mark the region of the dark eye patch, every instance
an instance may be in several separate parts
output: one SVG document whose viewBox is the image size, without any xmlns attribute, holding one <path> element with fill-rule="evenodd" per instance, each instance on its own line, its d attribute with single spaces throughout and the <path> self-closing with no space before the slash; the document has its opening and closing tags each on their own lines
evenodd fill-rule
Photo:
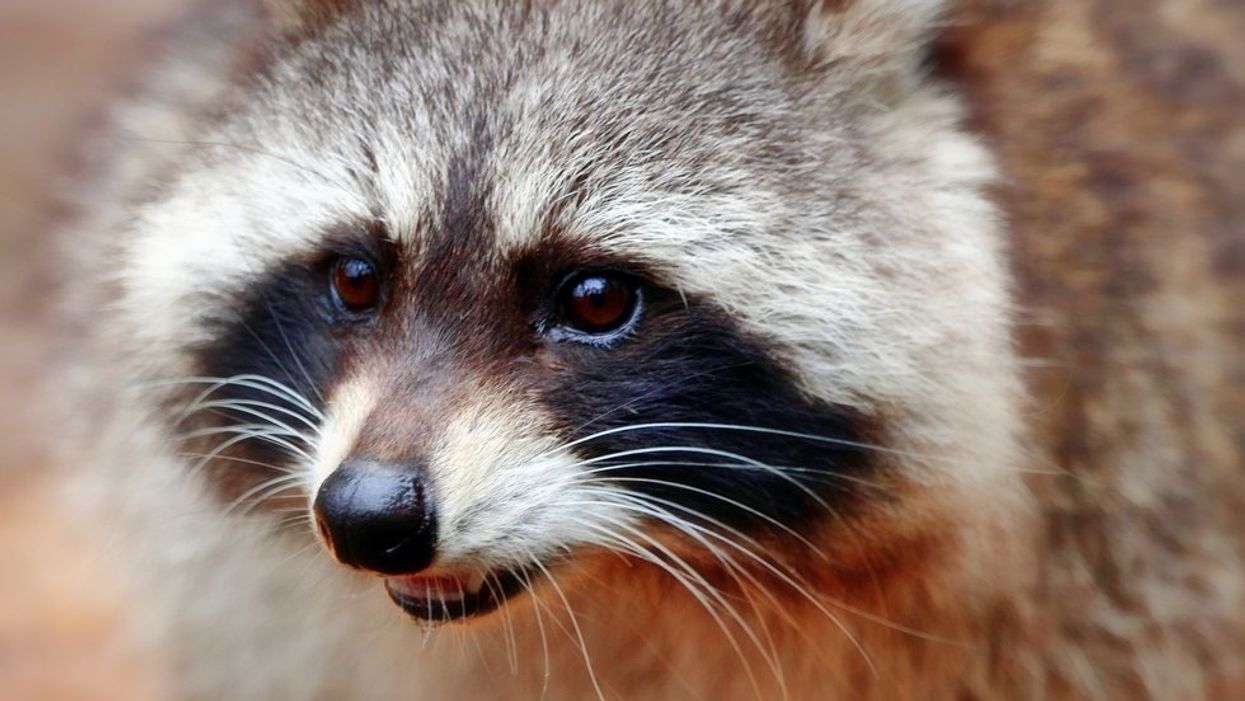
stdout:
<svg viewBox="0 0 1245 701">
<path fill-rule="evenodd" d="M 232 497 L 264 479 L 272 479 L 275 471 L 300 459 L 297 450 L 310 451 L 309 439 L 320 419 L 327 387 L 338 370 L 341 339 L 333 332 L 334 316 L 326 297 L 326 279 L 322 265 L 290 260 L 250 283 L 241 298 L 220 298 L 214 305 L 220 315 L 205 321 L 212 342 L 190 349 L 199 374 L 206 378 L 236 379 L 232 382 L 200 383 L 187 386 L 182 396 L 185 404 L 200 399 L 201 408 L 182 418 L 176 430 L 197 437 L 186 443 L 186 453 L 217 456 L 204 467 L 213 473 L 213 483 Z M 240 427 L 248 427 L 255 437 L 243 438 Z"/>
<path fill-rule="evenodd" d="M 763 342 L 741 331 L 729 317 L 705 302 L 668 298 L 655 301 L 634 334 L 606 354 L 562 349 L 559 359 L 564 371 L 545 389 L 544 402 L 557 418 L 561 434 L 594 473 L 594 479 L 634 493 L 681 518 L 695 517 L 750 530 L 803 529 L 810 519 L 844 506 L 856 492 L 859 476 L 868 470 L 867 444 L 872 422 L 855 410 L 814 400 L 802 393 Z"/>
</svg>

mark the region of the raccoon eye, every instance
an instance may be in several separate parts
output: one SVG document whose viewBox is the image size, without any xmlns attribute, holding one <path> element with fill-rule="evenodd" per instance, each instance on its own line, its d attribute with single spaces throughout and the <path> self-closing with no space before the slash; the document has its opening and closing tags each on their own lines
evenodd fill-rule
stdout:
<svg viewBox="0 0 1245 701">
<path fill-rule="evenodd" d="M 632 319 L 637 305 L 638 293 L 634 282 L 622 276 L 605 273 L 589 273 L 572 278 L 562 289 L 560 296 L 561 315 L 565 325 L 579 332 L 596 335 L 609 333 L 618 330 Z"/>
<path fill-rule="evenodd" d="M 378 305 L 381 291 L 381 283 L 375 267 L 365 259 L 353 257 L 342 257 L 334 263 L 331 273 L 331 283 L 336 300 L 344 309 L 354 313 L 364 313 L 372 310 Z"/>
</svg>

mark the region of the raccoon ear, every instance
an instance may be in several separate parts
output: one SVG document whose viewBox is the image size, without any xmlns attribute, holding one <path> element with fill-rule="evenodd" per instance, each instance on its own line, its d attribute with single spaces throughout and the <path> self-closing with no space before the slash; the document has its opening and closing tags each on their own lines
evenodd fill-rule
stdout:
<svg viewBox="0 0 1245 701">
<path fill-rule="evenodd" d="M 915 65 L 927 41 L 931 37 L 946 3 L 942 0 L 813 0 L 805 5 L 807 14 L 803 26 L 805 47 L 814 62 L 821 65 L 846 64 L 872 69 L 905 71 Z"/>
<path fill-rule="evenodd" d="M 356 3 L 356 0 L 261 0 L 271 25 L 279 31 L 286 33 L 294 33 L 325 24 L 335 16 L 343 12 Z"/>
</svg>

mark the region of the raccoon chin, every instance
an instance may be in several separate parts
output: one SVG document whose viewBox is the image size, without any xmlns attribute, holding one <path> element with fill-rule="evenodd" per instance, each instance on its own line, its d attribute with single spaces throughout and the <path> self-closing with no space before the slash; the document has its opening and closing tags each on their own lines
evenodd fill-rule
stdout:
<svg viewBox="0 0 1245 701">
<path fill-rule="evenodd" d="M 539 573 L 529 566 L 509 569 L 498 569 L 483 573 L 479 571 L 451 571 L 386 577 L 385 588 L 392 601 L 413 618 L 422 623 L 432 626 L 466 620 L 491 613 L 532 587 Z"/>
</svg>

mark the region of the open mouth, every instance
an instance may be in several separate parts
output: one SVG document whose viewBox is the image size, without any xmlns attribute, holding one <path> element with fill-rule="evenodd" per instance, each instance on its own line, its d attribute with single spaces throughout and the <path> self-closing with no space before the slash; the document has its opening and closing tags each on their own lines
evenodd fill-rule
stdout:
<svg viewBox="0 0 1245 701">
<path fill-rule="evenodd" d="M 523 569 L 493 571 L 487 574 L 477 573 L 397 576 L 386 578 L 386 589 L 391 599 L 408 614 L 421 621 L 434 624 L 453 622 L 488 613 L 498 608 L 513 596 L 527 589 L 531 585 L 532 575 Z"/>
</svg>

